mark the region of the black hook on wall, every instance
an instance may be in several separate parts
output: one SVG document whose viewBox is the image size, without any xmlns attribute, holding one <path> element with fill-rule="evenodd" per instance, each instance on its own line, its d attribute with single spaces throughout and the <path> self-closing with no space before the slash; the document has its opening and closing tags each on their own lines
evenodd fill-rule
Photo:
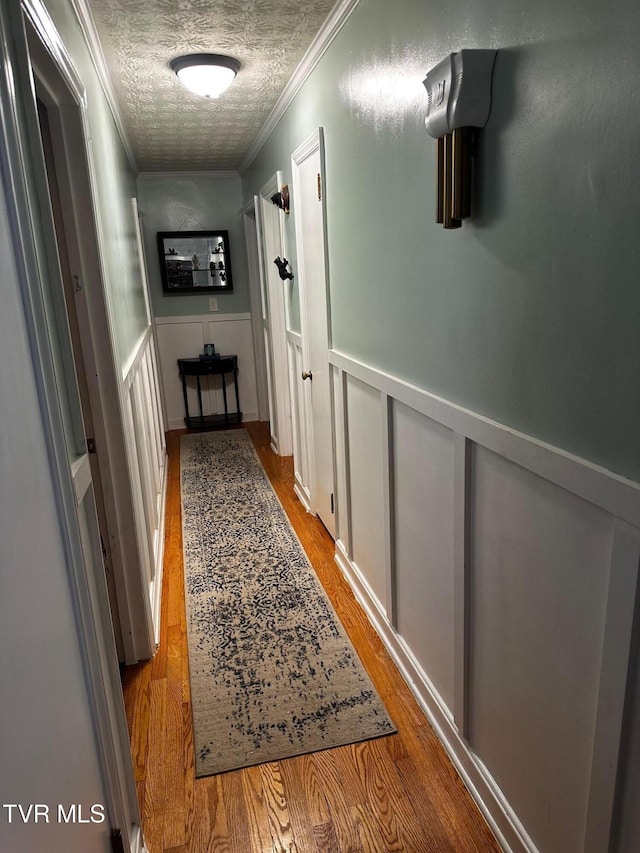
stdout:
<svg viewBox="0 0 640 853">
<path fill-rule="evenodd" d="M 277 266 L 280 277 L 283 281 L 288 279 L 293 280 L 294 276 L 291 270 L 290 264 L 286 258 L 282 259 L 278 256 L 274 261 L 274 264 Z"/>
</svg>

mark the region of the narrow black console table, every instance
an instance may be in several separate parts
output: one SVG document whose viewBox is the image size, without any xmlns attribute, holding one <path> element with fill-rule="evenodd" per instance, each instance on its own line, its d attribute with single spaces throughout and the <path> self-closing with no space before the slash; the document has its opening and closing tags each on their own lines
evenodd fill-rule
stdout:
<svg viewBox="0 0 640 853">
<path fill-rule="evenodd" d="M 227 427 L 241 423 L 242 417 L 240 407 L 237 374 L 237 355 L 224 355 L 217 358 L 200 359 L 196 358 L 183 358 L 177 360 L 183 391 L 185 410 L 185 424 L 190 429 L 199 429 L 203 430 Z M 224 413 L 204 415 L 202 399 L 201 376 L 219 375 L 221 379 L 224 404 Z M 199 410 L 199 415 L 189 415 L 186 376 L 196 376 Z M 229 413 L 228 408 L 227 391 L 225 375 L 232 374 L 235 390 L 236 411 Z"/>
</svg>

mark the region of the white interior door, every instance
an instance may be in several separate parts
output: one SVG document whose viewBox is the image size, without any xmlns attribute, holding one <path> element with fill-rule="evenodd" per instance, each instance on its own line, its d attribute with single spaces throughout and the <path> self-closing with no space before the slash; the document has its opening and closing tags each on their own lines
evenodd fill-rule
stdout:
<svg viewBox="0 0 640 853">
<path fill-rule="evenodd" d="M 306 417 L 301 419 L 307 430 L 311 461 L 309 487 L 311 510 L 319 516 L 330 533 L 335 537 L 333 420 L 331 398 L 331 380 L 328 352 L 330 341 L 330 329 L 324 195 L 324 159 L 322 129 L 320 129 L 292 154 L 293 189 L 303 345 L 304 373 L 297 379 L 302 383 Z"/>
<path fill-rule="evenodd" d="M 286 257 L 286 251 L 281 212 L 271 201 L 271 197 L 277 190 L 282 178 L 278 172 L 261 190 L 256 202 L 256 215 L 258 227 L 262 293 L 263 327 L 269 382 L 269 402 L 272 450 L 280 456 L 291 456 L 293 446 L 286 338 L 288 319 L 288 307 L 287 290 L 289 283 L 282 280 L 273 261 L 277 257 Z"/>
</svg>

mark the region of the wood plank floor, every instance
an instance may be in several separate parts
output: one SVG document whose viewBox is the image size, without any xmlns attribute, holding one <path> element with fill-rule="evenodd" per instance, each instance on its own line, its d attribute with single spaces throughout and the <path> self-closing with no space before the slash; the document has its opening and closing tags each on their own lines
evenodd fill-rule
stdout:
<svg viewBox="0 0 640 853">
<path fill-rule="evenodd" d="M 160 649 L 152 661 L 125 668 L 123 683 L 134 770 L 148 853 L 495 853 L 500 850 L 485 822 L 333 560 L 334 544 L 321 523 L 305 512 L 293 493 L 292 460 L 279 458 L 270 452 L 267 425 L 246 425 L 280 499 L 335 608 L 398 729 L 398 734 L 362 743 L 195 780 L 182 567 L 179 467 L 179 430 L 168 433 L 169 471 Z"/>
</svg>

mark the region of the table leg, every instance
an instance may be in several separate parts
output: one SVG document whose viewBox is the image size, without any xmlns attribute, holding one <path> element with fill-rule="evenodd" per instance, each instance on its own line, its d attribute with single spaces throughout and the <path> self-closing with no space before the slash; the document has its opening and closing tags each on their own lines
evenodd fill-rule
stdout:
<svg viewBox="0 0 640 853">
<path fill-rule="evenodd" d="M 221 380 L 223 396 L 224 405 L 225 421 L 228 425 L 229 418 L 228 417 L 228 408 L 225 377 L 224 374 L 221 374 Z"/>
<path fill-rule="evenodd" d="M 181 372 L 182 387 L 183 393 L 184 402 L 185 410 L 185 417 L 188 425 L 189 416 L 188 399 L 187 390 L 186 375 Z"/>
<path fill-rule="evenodd" d="M 237 372 L 237 368 L 234 364 L 233 374 L 235 387 L 236 406 L 236 410 L 239 415 L 240 412 L 239 394 L 238 383 Z"/>
<path fill-rule="evenodd" d="M 199 411 L 201 423 L 202 426 L 204 424 L 203 405 L 202 400 L 201 383 L 200 376 L 198 373 L 196 376 L 199 408 Z"/>
</svg>

